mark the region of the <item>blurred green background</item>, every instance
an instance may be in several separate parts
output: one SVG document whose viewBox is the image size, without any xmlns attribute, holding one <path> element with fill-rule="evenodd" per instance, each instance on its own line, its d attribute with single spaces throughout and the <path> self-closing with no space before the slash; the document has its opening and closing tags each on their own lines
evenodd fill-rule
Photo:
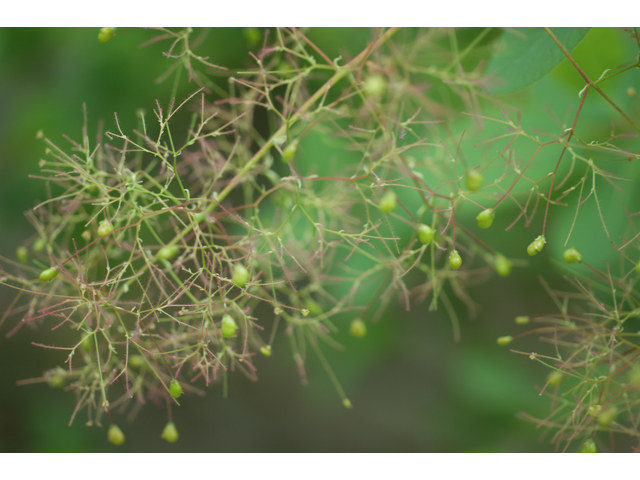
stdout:
<svg viewBox="0 0 640 480">
<path fill-rule="evenodd" d="M 272 358 L 257 359 L 259 382 L 253 383 L 238 373 L 230 377 L 228 398 L 223 400 L 220 384 L 208 389 L 205 397 L 186 396 L 173 414 L 181 436 L 179 442 L 171 446 L 159 438 L 166 419 L 162 406 L 146 405 L 133 423 L 118 421 L 128 440 L 120 449 L 106 442 L 106 428 L 86 427 L 81 413 L 71 428 L 67 426 L 75 404 L 73 395 L 41 384 L 17 387 L 16 381 L 41 376 L 43 371 L 63 362 L 63 355 L 32 346 L 30 342 L 46 342 L 48 331 L 23 328 L 9 340 L 4 336 L 19 319 L 9 319 L 0 334 L 0 452 L 118 451 L 174 451 L 197 452 L 256 451 L 386 451 L 473 452 L 552 451 L 548 435 L 515 417 L 520 410 L 542 417 L 548 412 L 548 400 L 538 395 L 535 386 L 544 384 L 548 370 L 495 344 L 496 337 L 520 332 L 513 323 L 514 315 L 556 312 L 536 276 L 556 271 L 547 252 L 526 270 L 516 268 L 509 279 L 495 278 L 470 290 L 474 299 L 484 305 L 477 318 L 470 320 L 464 306 L 455 305 L 461 319 L 462 341 L 454 342 L 450 320 L 441 312 L 428 312 L 426 303 L 410 310 L 389 311 L 364 339 L 355 339 L 342 332 L 337 338 L 347 347 L 344 352 L 325 351 L 355 409 L 345 410 L 320 364 L 311 354 L 308 365 L 309 385 L 302 387 L 285 338 L 277 337 Z M 46 196 L 45 183 L 27 176 L 36 174 L 45 145 L 35 139 L 38 129 L 57 144 L 64 144 L 63 134 L 80 139 L 83 101 L 87 104 L 90 132 L 95 132 L 101 118 L 107 129 L 114 128 L 113 115 L 116 111 L 125 131 L 134 127 L 137 108 L 153 109 L 155 100 L 168 103 L 172 82 L 154 83 L 171 63 L 163 56 L 167 43 L 140 48 L 155 32 L 122 28 L 105 46 L 97 42 L 97 29 L 4 29 L 0 32 L 0 255 L 13 258 L 16 246 L 34 233 L 23 214 Z M 500 98 L 527 110 L 526 123 L 541 129 L 553 130 L 544 102 L 561 118 L 569 106 L 578 104 L 577 92 L 583 87 L 566 61 L 543 80 L 520 92 Z M 593 29 L 574 52 L 592 77 L 633 58 L 633 43 L 618 29 Z M 248 66 L 248 43 L 241 29 L 214 28 L 196 51 L 210 55 L 209 61 L 234 69 Z M 310 29 L 307 35 L 332 58 L 361 51 L 372 33 L 367 29 Z M 518 228 L 494 239 L 506 255 L 522 259 L 522 249 L 539 230 Z M 596 101 L 584 115 L 585 124 L 606 130 L 615 111 Z M 638 99 L 623 97 L 628 83 L 639 87 L 636 73 L 617 80 L 615 97 L 621 107 L 637 113 Z M 517 350 L 542 352 L 544 348 L 531 337 L 517 343 Z M 4 311 L 15 293 L 4 286 L 0 290 L 0 311 Z M 178 98 L 197 88 L 183 82 Z M 481 29 L 465 29 L 460 34 L 473 38 Z M 509 222 L 496 220 L 496 228 L 505 228 Z"/>
</svg>

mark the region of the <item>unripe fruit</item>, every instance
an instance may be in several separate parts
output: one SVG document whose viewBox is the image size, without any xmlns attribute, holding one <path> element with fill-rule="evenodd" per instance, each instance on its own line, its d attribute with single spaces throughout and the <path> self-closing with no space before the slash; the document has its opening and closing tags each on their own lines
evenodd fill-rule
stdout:
<svg viewBox="0 0 640 480">
<path fill-rule="evenodd" d="M 557 371 L 553 371 L 547 376 L 548 385 L 553 387 L 557 386 L 561 383 L 564 378 L 564 374 L 561 372 Z"/>
<path fill-rule="evenodd" d="M 118 446 L 123 444 L 125 441 L 125 435 L 117 425 L 113 424 L 109 427 L 108 434 L 108 441 L 113 444 Z"/>
<path fill-rule="evenodd" d="M 530 321 L 530 317 L 528 316 L 518 316 L 516 317 L 515 318 L 515 323 L 520 325 L 524 325 L 529 323 Z"/>
<path fill-rule="evenodd" d="M 17 248 L 16 253 L 16 257 L 19 262 L 24 264 L 27 263 L 28 259 L 28 250 L 25 246 L 21 246 Z"/>
<path fill-rule="evenodd" d="M 636 95 L 636 90 L 633 86 L 629 86 L 626 90 L 626 95 L 631 98 L 635 97 Z"/>
<path fill-rule="evenodd" d="M 563 256 L 564 261 L 571 264 L 576 263 L 581 263 L 582 261 L 582 257 L 578 251 L 573 247 L 570 248 L 564 251 Z"/>
<path fill-rule="evenodd" d="M 494 209 L 486 209 L 479 213 L 476 218 L 478 226 L 483 229 L 488 229 L 492 225 L 495 215 Z"/>
<path fill-rule="evenodd" d="M 380 210 L 383 214 L 387 214 L 391 212 L 395 209 L 397 201 L 396 194 L 391 191 L 387 191 L 383 196 L 380 201 L 379 206 Z"/>
<path fill-rule="evenodd" d="M 250 278 L 250 274 L 248 270 L 244 266 L 240 264 L 236 264 L 233 269 L 232 280 L 235 285 L 241 288 L 245 286 Z"/>
<path fill-rule="evenodd" d="M 497 255 L 495 261 L 495 269 L 498 274 L 503 277 L 506 277 L 510 275 L 512 267 L 512 262 L 502 255 Z"/>
<path fill-rule="evenodd" d="M 145 361 L 143 357 L 140 355 L 130 355 L 128 359 L 128 365 L 132 368 L 140 369 L 141 368 L 145 365 Z"/>
<path fill-rule="evenodd" d="M 585 441 L 581 448 L 581 453 L 597 453 L 597 448 L 594 441 L 591 439 L 587 439 L 589 440 Z"/>
<path fill-rule="evenodd" d="M 462 264 L 462 260 L 457 250 L 453 250 L 450 254 L 449 259 L 449 265 L 452 270 L 456 270 L 460 268 Z"/>
<path fill-rule="evenodd" d="M 178 440 L 179 436 L 176 426 L 173 422 L 168 422 L 165 427 L 162 433 L 161 437 L 170 443 L 174 443 Z"/>
<path fill-rule="evenodd" d="M 43 250 L 46 245 L 46 244 L 43 238 L 38 238 L 34 243 L 32 247 L 33 251 L 37 253 Z"/>
<path fill-rule="evenodd" d="M 81 237 L 87 242 L 89 242 L 90 241 L 92 236 L 90 231 L 89 230 L 85 230 L 81 233 Z"/>
<path fill-rule="evenodd" d="M 640 273 L 640 263 L 639 261 L 635 268 L 636 272 L 639 273 Z"/>
<path fill-rule="evenodd" d="M 533 256 L 540 252 L 543 249 L 546 242 L 544 235 L 540 235 L 532 242 L 531 242 L 527 248 L 527 253 L 531 256 Z"/>
<path fill-rule="evenodd" d="M 57 372 L 47 378 L 47 382 L 50 387 L 58 389 L 63 387 L 65 384 L 65 378 L 63 373 L 61 373 Z"/>
<path fill-rule="evenodd" d="M 418 227 L 418 237 L 421 243 L 425 245 L 429 245 L 433 241 L 435 232 L 431 227 L 423 224 Z"/>
<path fill-rule="evenodd" d="M 322 310 L 320 306 L 316 301 L 312 299 L 308 299 L 306 302 L 306 307 L 312 316 L 317 316 L 321 314 L 322 314 Z"/>
<path fill-rule="evenodd" d="M 482 187 L 483 183 L 483 176 L 479 171 L 474 169 L 467 172 L 466 177 L 466 188 L 471 191 L 477 191 Z"/>
<path fill-rule="evenodd" d="M 592 405 L 590 406 L 589 406 L 587 411 L 588 415 L 594 418 L 598 418 L 600 414 L 601 410 L 601 405 Z"/>
<path fill-rule="evenodd" d="M 104 27 L 102 28 L 101 28 L 98 35 L 98 39 L 100 43 L 104 44 L 108 42 L 113 36 L 115 32 L 115 28 L 113 27 Z"/>
<path fill-rule="evenodd" d="M 46 282 L 50 281 L 57 277 L 58 273 L 57 269 L 55 268 L 50 268 L 45 270 L 44 270 L 40 273 L 39 278 L 41 281 Z"/>
<path fill-rule="evenodd" d="M 387 82 L 384 76 L 379 74 L 375 74 L 369 76 L 364 83 L 364 90 L 366 94 L 370 96 L 375 98 L 379 98 L 383 96 L 386 91 L 387 87 Z"/>
<path fill-rule="evenodd" d="M 298 140 L 294 140 L 286 146 L 284 150 L 282 156 L 283 162 L 287 163 L 291 163 L 294 159 L 296 155 L 298 146 Z"/>
<path fill-rule="evenodd" d="M 271 347 L 272 346 L 268 345 L 260 348 L 260 352 L 265 356 L 269 357 L 270 356 L 272 352 Z"/>
<path fill-rule="evenodd" d="M 599 425 L 606 428 L 614 421 L 616 417 L 618 412 L 616 407 L 609 407 L 602 411 L 598 417 L 598 421 Z"/>
<path fill-rule="evenodd" d="M 113 225 L 107 220 L 102 220 L 99 225 L 98 229 L 97 230 L 98 235 L 101 237 L 108 235 L 113 232 Z"/>
<path fill-rule="evenodd" d="M 224 337 L 230 338 L 234 336 L 238 328 L 237 324 L 231 315 L 225 314 L 222 319 L 221 328 L 222 333 Z"/>
<path fill-rule="evenodd" d="M 182 395 L 183 391 L 181 384 L 175 379 L 172 379 L 170 383 L 169 389 L 169 393 L 172 398 L 178 398 Z"/>
<path fill-rule="evenodd" d="M 349 330 L 350 334 L 356 337 L 361 338 L 365 336 L 367 332 L 366 324 L 360 319 L 355 319 L 351 322 Z"/>
<path fill-rule="evenodd" d="M 169 246 L 165 246 L 163 247 L 159 250 L 157 255 L 159 259 L 164 260 L 170 261 L 171 260 L 179 253 L 179 249 L 176 245 L 173 245 Z"/>
<path fill-rule="evenodd" d="M 501 346 L 505 346 L 509 344 L 513 341 L 513 337 L 511 336 L 503 336 L 497 338 L 497 344 Z"/>
</svg>

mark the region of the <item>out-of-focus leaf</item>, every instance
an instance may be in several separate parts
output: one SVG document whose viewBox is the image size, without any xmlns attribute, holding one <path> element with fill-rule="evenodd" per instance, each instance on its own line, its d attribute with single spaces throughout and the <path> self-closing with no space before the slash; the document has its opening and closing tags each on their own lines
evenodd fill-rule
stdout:
<svg viewBox="0 0 640 480">
<path fill-rule="evenodd" d="M 495 94 L 511 93 L 526 87 L 540 79 L 550 72 L 566 58 L 564 54 L 543 28 L 520 28 L 504 32 L 497 45 L 495 54 L 486 68 L 486 73 L 495 75 L 496 83 L 489 91 Z M 550 29 L 566 49 L 570 52 L 575 48 L 588 32 L 589 28 L 582 27 L 578 28 L 556 28 Z"/>
</svg>

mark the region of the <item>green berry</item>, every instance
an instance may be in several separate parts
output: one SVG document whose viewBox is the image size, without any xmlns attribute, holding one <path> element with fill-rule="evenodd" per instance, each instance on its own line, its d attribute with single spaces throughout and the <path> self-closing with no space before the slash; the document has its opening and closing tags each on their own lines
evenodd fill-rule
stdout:
<svg viewBox="0 0 640 480">
<path fill-rule="evenodd" d="M 89 230 L 85 230 L 81 233 L 81 237 L 87 242 L 88 242 L 91 240 L 92 236 L 91 232 Z"/>
<path fill-rule="evenodd" d="M 379 204 L 380 211 L 384 214 L 387 214 L 393 211 L 396 207 L 397 201 L 396 194 L 391 191 L 387 191 L 382 197 Z"/>
<path fill-rule="evenodd" d="M 616 407 L 609 407 L 600 412 L 600 414 L 598 417 L 598 421 L 599 425 L 605 428 L 609 426 L 615 419 L 617 415 L 618 411 Z"/>
<path fill-rule="evenodd" d="M 474 169 L 467 172 L 466 179 L 466 188 L 471 191 L 478 191 L 482 187 L 483 183 L 483 176 L 479 171 Z"/>
<path fill-rule="evenodd" d="M 370 96 L 375 98 L 379 98 L 383 96 L 386 91 L 387 87 L 387 83 L 386 79 L 383 75 L 375 74 L 370 76 L 365 80 L 364 85 L 364 90 L 366 94 Z"/>
<path fill-rule="evenodd" d="M 45 270 L 44 270 L 40 273 L 39 278 L 41 281 L 46 282 L 50 281 L 57 277 L 58 273 L 57 269 L 55 268 L 50 268 Z"/>
<path fill-rule="evenodd" d="M 528 316 L 518 316 L 516 317 L 515 318 L 515 323 L 519 325 L 524 325 L 529 323 L 530 321 L 530 317 Z"/>
<path fill-rule="evenodd" d="M 270 356 L 272 352 L 271 347 L 270 345 L 267 345 L 260 348 L 260 352 L 265 356 L 268 357 Z"/>
<path fill-rule="evenodd" d="M 23 246 L 19 246 L 16 250 L 16 257 L 19 262 L 23 264 L 27 263 L 29 257 L 28 254 L 28 250 L 27 248 Z"/>
<path fill-rule="evenodd" d="M 166 260 L 169 261 L 173 259 L 179 252 L 179 248 L 175 245 L 170 245 L 172 246 L 165 246 L 161 248 L 158 252 L 157 257 L 162 260 Z"/>
<path fill-rule="evenodd" d="M 113 225 L 107 220 L 102 220 L 99 225 L 97 232 L 100 237 L 102 237 L 108 235 L 113 232 Z"/>
<path fill-rule="evenodd" d="M 360 319 L 355 319 L 351 322 L 349 330 L 350 334 L 356 337 L 360 338 L 364 337 L 367 333 L 367 328 L 365 323 Z"/>
<path fill-rule="evenodd" d="M 244 266 L 240 264 L 235 264 L 233 269 L 232 280 L 235 285 L 242 288 L 246 285 L 250 278 L 250 274 L 248 270 Z"/>
<path fill-rule="evenodd" d="M 225 314 L 222 319 L 221 328 L 222 333 L 224 337 L 229 338 L 233 337 L 237 331 L 238 327 L 235 321 L 231 315 Z"/>
<path fill-rule="evenodd" d="M 553 371 L 547 376 L 548 385 L 553 387 L 557 386 L 562 382 L 564 378 L 564 374 L 561 372 L 557 371 Z"/>
<path fill-rule="evenodd" d="M 178 398 L 182 395 L 183 391 L 181 384 L 175 379 L 172 379 L 169 386 L 169 393 L 172 398 Z"/>
<path fill-rule="evenodd" d="M 576 263 L 581 263 L 582 261 L 582 257 L 580 253 L 573 247 L 570 248 L 564 251 L 563 256 L 564 261 L 571 264 Z"/>
<path fill-rule="evenodd" d="M 423 224 L 418 227 L 418 237 L 421 243 L 425 245 L 429 245 L 433 241 L 435 232 L 431 227 Z"/>
<path fill-rule="evenodd" d="M 531 256 L 533 256 L 540 252 L 543 249 L 546 242 L 544 235 L 540 235 L 532 242 L 531 242 L 527 248 L 527 253 Z"/>
<path fill-rule="evenodd" d="M 65 384 L 65 376 L 63 372 L 57 371 L 57 372 L 47 377 L 47 381 L 48 385 L 52 388 L 58 389 L 62 388 Z"/>
<path fill-rule="evenodd" d="M 497 338 L 497 344 L 501 346 L 505 346 L 509 344 L 513 341 L 513 337 L 511 336 L 502 336 Z"/>
<path fill-rule="evenodd" d="M 460 268 L 462 264 L 462 260 L 457 250 L 453 250 L 450 254 L 449 259 L 449 265 L 452 270 L 456 270 Z"/>
<path fill-rule="evenodd" d="M 476 218 L 478 226 L 483 229 L 488 229 L 492 225 L 495 215 L 494 209 L 486 209 L 479 213 Z"/>
<path fill-rule="evenodd" d="M 125 435 L 117 425 L 113 424 L 109 427 L 108 434 L 108 441 L 113 444 L 118 446 L 123 444 L 125 441 Z"/>
<path fill-rule="evenodd" d="M 512 262 L 502 255 L 497 255 L 495 259 L 495 269 L 498 274 L 503 277 L 506 277 L 510 275 L 512 267 Z"/>
<path fill-rule="evenodd" d="M 176 426 L 173 422 L 168 422 L 165 427 L 162 433 L 161 437 L 170 443 L 174 443 L 178 440 L 179 436 Z"/>
<path fill-rule="evenodd" d="M 296 155 L 298 146 L 298 142 L 299 141 L 295 140 L 293 141 L 287 145 L 283 151 L 282 158 L 284 163 L 291 163 L 294 159 Z"/>
<path fill-rule="evenodd" d="M 98 41 L 103 44 L 107 43 L 113 36 L 115 32 L 116 28 L 112 27 L 104 27 L 100 29 L 98 36 Z"/>
<path fill-rule="evenodd" d="M 145 364 L 145 361 L 143 356 L 139 355 L 135 354 L 137 355 L 130 355 L 128 359 L 128 365 L 132 368 L 138 369 L 142 368 Z"/>
<path fill-rule="evenodd" d="M 589 406 L 587 411 L 588 415 L 594 418 L 598 418 L 600 414 L 601 410 L 601 405 L 593 405 Z"/>
<path fill-rule="evenodd" d="M 41 238 L 38 238 L 34 243 L 32 247 L 33 251 L 37 253 L 41 251 L 45 248 L 46 244 L 45 240 Z"/>
<path fill-rule="evenodd" d="M 585 441 L 581 448 L 581 453 L 597 453 L 597 448 L 594 441 L 591 439 L 587 439 L 589 440 Z"/>
</svg>

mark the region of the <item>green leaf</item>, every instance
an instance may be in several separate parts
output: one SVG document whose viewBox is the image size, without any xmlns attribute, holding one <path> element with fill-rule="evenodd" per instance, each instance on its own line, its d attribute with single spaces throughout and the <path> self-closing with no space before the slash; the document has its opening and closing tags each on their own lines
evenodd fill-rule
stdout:
<svg viewBox="0 0 640 480">
<path fill-rule="evenodd" d="M 524 88 L 536 82 L 550 72 L 566 58 L 563 52 L 543 28 L 519 28 L 504 32 L 497 44 L 495 53 L 484 72 L 495 75 L 495 85 L 488 89 L 493 94 L 511 93 Z M 552 28 L 551 30 L 563 46 L 570 52 L 575 48 L 590 29 L 586 27 L 578 28 Z"/>
</svg>

